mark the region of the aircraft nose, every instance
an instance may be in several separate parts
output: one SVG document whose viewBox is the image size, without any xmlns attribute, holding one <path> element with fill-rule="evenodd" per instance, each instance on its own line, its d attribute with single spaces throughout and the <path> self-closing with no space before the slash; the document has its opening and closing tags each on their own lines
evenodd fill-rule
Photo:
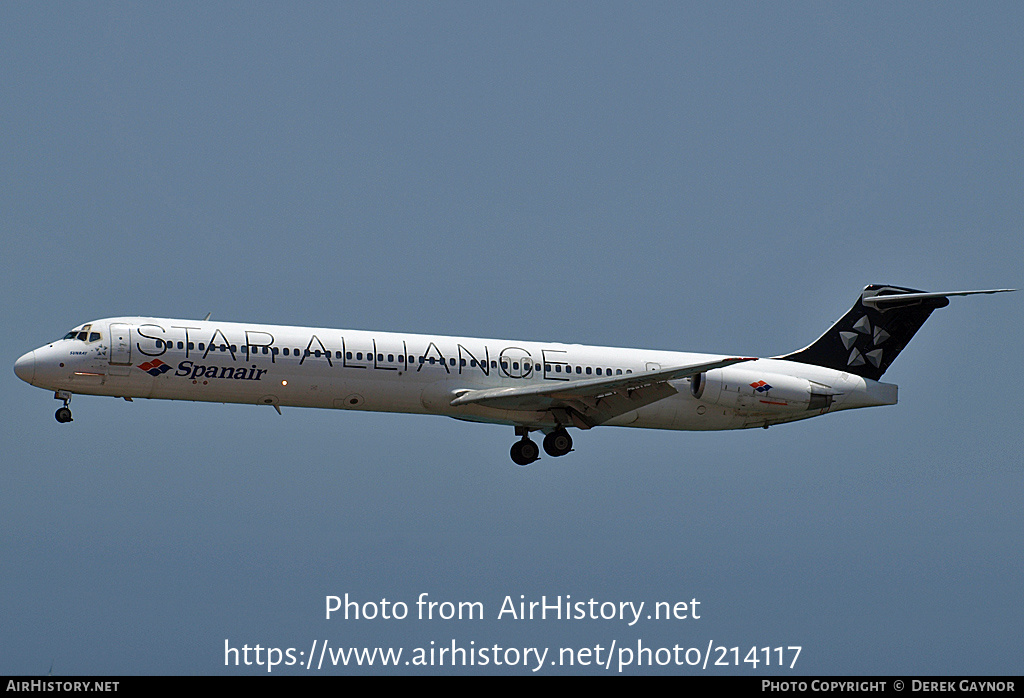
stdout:
<svg viewBox="0 0 1024 698">
<path fill-rule="evenodd" d="M 17 376 L 24 381 L 31 384 L 34 378 L 36 361 L 34 351 L 25 354 L 18 359 L 14 366 L 14 370 Z"/>
</svg>

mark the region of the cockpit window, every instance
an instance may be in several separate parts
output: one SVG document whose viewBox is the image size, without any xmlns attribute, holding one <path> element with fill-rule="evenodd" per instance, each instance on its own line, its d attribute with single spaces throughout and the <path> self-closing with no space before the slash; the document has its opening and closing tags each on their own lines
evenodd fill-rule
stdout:
<svg viewBox="0 0 1024 698">
<path fill-rule="evenodd" d="M 73 330 L 67 333 L 63 338 L 64 339 L 78 340 L 90 343 L 101 340 L 101 333 L 99 332 L 91 331 L 91 324 L 87 324 L 80 329 Z"/>
</svg>

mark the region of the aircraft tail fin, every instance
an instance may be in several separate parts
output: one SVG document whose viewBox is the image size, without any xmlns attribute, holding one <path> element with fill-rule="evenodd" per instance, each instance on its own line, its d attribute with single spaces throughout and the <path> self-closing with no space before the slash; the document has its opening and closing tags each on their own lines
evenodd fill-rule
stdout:
<svg viewBox="0 0 1024 698">
<path fill-rule="evenodd" d="M 932 293 L 886 285 L 867 285 L 854 306 L 824 334 L 809 346 L 796 352 L 776 358 L 836 369 L 874 380 L 879 379 L 935 309 L 947 306 L 949 296 L 998 293 L 1016 290 L 1006 289 Z"/>
</svg>

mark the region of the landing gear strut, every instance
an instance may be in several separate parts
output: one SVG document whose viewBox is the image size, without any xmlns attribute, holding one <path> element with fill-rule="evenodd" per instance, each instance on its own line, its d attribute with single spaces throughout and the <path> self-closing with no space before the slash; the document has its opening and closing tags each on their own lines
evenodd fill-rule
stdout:
<svg viewBox="0 0 1024 698">
<path fill-rule="evenodd" d="M 73 421 L 71 411 L 68 406 L 72 398 L 72 394 L 66 391 L 57 391 L 54 396 L 55 398 L 63 401 L 64 405 L 55 412 L 55 418 L 58 423 L 67 423 Z"/>
</svg>

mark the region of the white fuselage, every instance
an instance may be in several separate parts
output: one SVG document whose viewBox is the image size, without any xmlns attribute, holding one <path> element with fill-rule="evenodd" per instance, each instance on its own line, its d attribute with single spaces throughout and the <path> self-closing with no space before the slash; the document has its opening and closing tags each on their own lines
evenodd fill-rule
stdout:
<svg viewBox="0 0 1024 698">
<path fill-rule="evenodd" d="M 159 318 L 123 317 L 92 321 L 64 338 L 28 353 L 15 365 L 18 375 L 33 385 L 51 390 L 90 395 L 431 414 L 545 430 L 559 426 L 553 413 L 473 404 L 451 406 L 453 397 L 468 390 L 545 385 L 645 372 L 717 360 L 717 355 L 567 344 Z M 603 424 L 663 429 L 710 430 L 756 427 L 803 419 L 826 412 L 896 402 L 896 387 L 832 369 L 776 359 L 760 359 L 707 372 L 698 391 L 688 378 L 670 381 L 673 394 L 615 416 Z"/>
</svg>

